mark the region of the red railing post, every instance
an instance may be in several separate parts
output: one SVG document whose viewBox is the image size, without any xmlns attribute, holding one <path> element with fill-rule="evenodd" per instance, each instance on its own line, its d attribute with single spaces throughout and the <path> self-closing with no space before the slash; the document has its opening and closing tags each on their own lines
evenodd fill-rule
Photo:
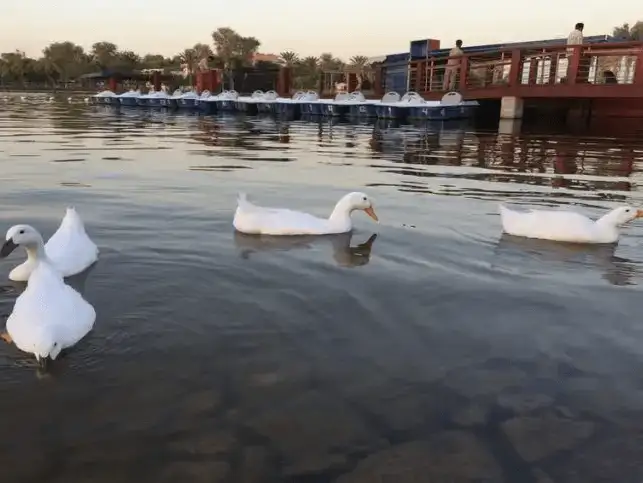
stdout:
<svg viewBox="0 0 643 483">
<path fill-rule="evenodd" d="M 430 58 L 430 66 L 428 80 L 428 91 L 433 91 L 434 80 L 435 72 L 435 62 L 434 58 Z"/>
<path fill-rule="evenodd" d="M 643 47 L 638 52 L 636 59 L 636 64 L 633 78 L 632 83 L 636 85 L 643 86 Z"/>
<path fill-rule="evenodd" d="M 459 87 L 459 91 L 462 92 L 466 91 L 469 66 L 469 59 L 467 55 L 463 55 L 460 59 L 459 69 L 460 77 Z"/>
<path fill-rule="evenodd" d="M 514 49 L 511 53 L 511 62 L 508 83 L 511 88 L 517 86 L 521 83 L 522 71 L 522 51 L 519 49 Z"/>
<path fill-rule="evenodd" d="M 422 78 L 423 60 L 422 62 L 421 60 L 416 62 L 415 67 L 415 84 L 413 90 L 418 93 L 422 91 L 421 85 L 422 83 Z"/>
<path fill-rule="evenodd" d="M 384 83 L 383 68 L 381 64 L 378 64 L 375 69 L 374 74 L 373 87 L 374 93 L 373 91 L 375 97 L 381 99 L 384 94 Z"/>
<path fill-rule="evenodd" d="M 569 48 L 573 50 L 570 57 L 569 50 L 567 51 L 568 65 L 566 79 L 567 84 L 576 84 L 580 62 L 581 50 L 581 46 L 577 45 Z"/>
</svg>

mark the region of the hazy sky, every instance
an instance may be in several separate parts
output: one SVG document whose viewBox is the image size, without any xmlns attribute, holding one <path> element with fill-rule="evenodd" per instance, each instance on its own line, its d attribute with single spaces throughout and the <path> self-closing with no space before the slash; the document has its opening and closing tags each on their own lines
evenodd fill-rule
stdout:
<svg viewBox="0 0 643 483">
<path fill-rule="evenodd" d="M 443 47 L 450 47 L 456 38 L 462 38 L 465 45 L 565 37 L 578 21 L 585 22 L 585 35 L 610 34 L 613 26 L 643 20 L 642 0 L 541 0 L 537 2 L 498 0 L 479 1 L 465 0 L 458 2 L 415 0 L 380 1 L 376 0 L 298 0 L 230 0 L 226 1 L 206 0 L 171 1 L 164 0 L 0 0 L 0 52 L 22 50 L 31 56 L 38 56 L 46 45 L 54 41 L 71 40 L 88 49 L 93 42 L 104 40 L 112 41 L 122 48 L 142 53 L 158 53 L 172 55 L 199 42 L 211 43 L 211 31 L 227 25 L 242 34 L 255 36 L 262 42 L 261 51 L 270 54 L 292 49 L 303 55 L 316 55 L 328 51 L 345 58 L 357 54 L 371 56 L 408 51 L 409 40 L 428 38 L 440 38 Z"/>
</svg>

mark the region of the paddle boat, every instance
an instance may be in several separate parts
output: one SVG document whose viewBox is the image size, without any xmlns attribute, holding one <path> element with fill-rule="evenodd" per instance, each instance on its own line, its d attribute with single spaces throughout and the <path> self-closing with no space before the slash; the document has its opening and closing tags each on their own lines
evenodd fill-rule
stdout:
<svg viewBox="0 0 643 483">
<path fill-rule="evenodd" d="M 196 103 L 200 96 L 194 91 L 190 91 L 184 92 L 176 91 L 171 98 L 171 102 L 176 102 L 178 108 L 183 109 L 196 109 L 197 105 Z"/>
<path fill-rule="evenodd" d="M 262 99 L 265 94 L 262 90 L 255 90 L 250 97 L 242 96 L 238 97 L 235 102 L 235 107 L 237 111 L 242 112 L 246 114 L 252 115 L 257 113 L 257 100 Z"/>
<path fill-rule="evenodd" d="M 139 99 L 143 98 L 144 102 L 144 106 L 156 108 L 163 107 L 167 107 L 169 104 L 170 95 L 163 91 L 155 91 L 151 90 L 146 96 L 139 97 Z"/>
<path fill-rule="evenodd" d="M 280 116 L 290 118 L 296 118 L 302 111 L 302 105 L 309 103 L 309 98 L 315 101 L 318 97 L 316 93 L 311 91 L 308 92 L 298 91 L 290 98 L 280 98 L 276 99 L 275 112 Z"/>
<path fill-rule="evenodd" d="M 302 115 L 313 116 L 318 116 L 322 114 L 321 112 L 323 104 L 320 100 L 317 92 L 309 90 L 301 100 L 300 105 L 300 112 Z"/>
<path fill-rule="evenodd" d="M 137 106 L 137 100 L 141 95 L 141 91 L 132 89 L 127 92 L 125 92 L 117 96 L 121 106 Z"/>
<path fill-rule="evenodd" d="M 195 101 L 195 107 L 200 111 L 206 114 L 211 114 L 216 113 L 218 109 L 217 102 L 218 96 L 213 94 L 208 90 L 204 90 L 198 97 Z"/>
<path fill-rule="evenodd" d="M 427 103 L 417 92 L 406 92 L 399 100 L 394 100 L 395 96 L 394 97 L 390 91 L 385 97 L 390 96 L 387 101 L 382 100 L 376 107 L 376 113 L 378 118 L 383 119 L 396 119 L 401 120 L 406 118 L 409 112 L 409 107 L 416 106 L 427 107 Z M 438 105 L 439 102 L 432 101 L 432 105 Z"/>
<path fill-rule="evenodd" d="M 448 92 L 442 97 L 441 101 L 437 102 L 433 101 L 415 102 L 407 106 L 408 118 L 416 120 L 441 120 L 439 121 L 469 118 L 473 116 L 475 110 L 480 104 L 476 101 L 464 101 L 461 94 L 454 92 Z"/>
<path fill-rule="evenodd" d="M 120 103 L 117 94 L 109 90 L 106 90 L 101 92 L 90 97 L 90 101 L 92 104 L 107 105 L 119 105 Z"/>
<path fill-rule="evenodd" d="M 349 106 L 349 113 L 352 118 L 373 118 L 377 117 L 376 109 L 376 105 L 382 101 L 376 100 L 367 100 L 360 91 L 356 91 L 350 94 L 350 98 L 346 102 Z M 386 99 L 390 93 L 384 96 L 384 99 Z M 399 97 L 398 93 L 392 93 Z"/>
<path fill-rule="evenodd" d="M 338 92 L 333 100 L 329 100 L 325 99 L 320 101 L 322 105 L 321 110 L 321 115 L 328 117 L 340 117 L 349 113 L 350 109 L 350 105 L 349 103 L 352 99 L 350 94 L 346 92 Z"/>
<path fill-rule="evenodd" d="M 262 98 L 256 100 L 257 108 L 257 113 L 274 113 L 276 110 L 276 102 L 279 97 L 277 92 L 273 90 L 266 92 Z"/>
<path fill-rule="evenodd" d="M 216 100 L 217 106 L 217 111 L 224 112 L 234 112 L 236 107 L 236 102 L 239 96 L 238 92 L 235 90 L 225 90 L 218 95 Z"/>
</svg>

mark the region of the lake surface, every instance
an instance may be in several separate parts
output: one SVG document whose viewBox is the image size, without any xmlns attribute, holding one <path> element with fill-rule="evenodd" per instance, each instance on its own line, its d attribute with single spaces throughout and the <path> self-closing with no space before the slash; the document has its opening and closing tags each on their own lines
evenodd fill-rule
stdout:
<svg viewBox="0 0 643 483">
<path fill-rule="evenodd" d="M 498 202 L 525 207 L 562 206 L 596 216 L 624 202 L 643 207 L 643 138 L 535 132 L 514 136 L 457 124 L 422 127 L 301 121 L 279 123 L 269 118 L 221 118 L 136 110 L 119 111 L 60 100 L 49 104 L 15 97 L 0 105 L 0 201 L 3 232 L 16 222 L 34 224 L 47 238 L 55 231 L 67 205 L 75 205 L 102 254 L 90 271 L 69 280 L 97 309 L 95 330 L 42 373 L 33 359 L 4 343 L 0 345 L 0 460 L 3 482 L 76 483 L 129 482 L 322 483 L 598 482 L 641 483 L 643 475 L 643 221 L 627 226 L 618 247 L 576 247 L 501 237 Z M 295 207 L 323 216 L 346 191 L 362 190 L 374 198 L 381 224 L 355 212 L 353 235 L 289 240 L 261 239 L 234 234 L 231 223 L 239 190 L 259 204 Z M 6 320 L 22 287 L 7 280 L 8 271 L 22 260 L 22 250 L 0 263 L 0 311 Z"/>
</svg>

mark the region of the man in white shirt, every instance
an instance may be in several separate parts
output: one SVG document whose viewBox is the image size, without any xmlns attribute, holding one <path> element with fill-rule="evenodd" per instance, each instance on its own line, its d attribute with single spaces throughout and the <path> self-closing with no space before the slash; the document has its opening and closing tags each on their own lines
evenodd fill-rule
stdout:
<svg viewBox="0 0 643 483">
<path fill-rule="evenodd" d="M 457 76 L 461 60 L 459 57 L 463 55 L 462 46 L 462 40 L 458 39 L 456 42 L 456 46 L 449 51 L 449 59 L 446 66 L 443 84 L 443 89 L 446 91 L 450 91 L 454 90 L 456 86 Z"/>
<path fill-rule="evenodd" d="M 583 45 L 583 35 L 584 23 L 577 23 L 574 30 L 570 33 L 567 39 L 567 45 Z M 573 51 L 573 49 L 568 49 L 568 52 Z"/>
<path fill-rule="evenodd" d="M 579 22 L 575 26 L 574 30 L 568 35 L 567 42 L 568 46 L 578 45 L 582 45 L 584 41 L 583 34 L 584 24 Z M 574 52 L 574 48 L 567 48 L 567 75 L 569 75 L 569 64 L 571 61 L 571 57 Z M 584 64 L 582 62 L 582 56 L 579 62 L 579 75 Z"/>
</svg>

